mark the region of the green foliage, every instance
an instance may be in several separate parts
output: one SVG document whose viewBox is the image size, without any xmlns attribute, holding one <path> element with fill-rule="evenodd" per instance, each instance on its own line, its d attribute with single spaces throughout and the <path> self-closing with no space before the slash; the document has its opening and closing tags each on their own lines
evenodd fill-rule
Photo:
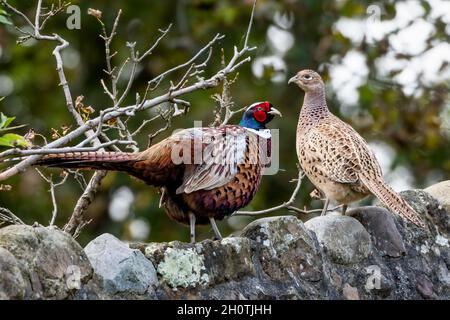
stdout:
<svg viewBox="0 0 450 320">
<path fill-rule="evenodd" d="M 30 146 L 30 143 L 23 137 L 17 134 L 9 133 L 0 137 L 0 146 L 11 147 L 26 147 Z"/>
<path fill-rule="evenodd" d="M 8 25 L 12 25 L 12 23 L 8 17 L 10 15 L 7 12 L 2 9 L 0 9 L 0 24 Z"/>
<path fill-rule="evenodd" d="M 2 113 L 0 113 L 0 130 L 3 129 L 7 128 L 11 122 L 16 118 L 14 117 L 8 117 L 6 116 Z M 4 99 L 5 98 L 1 98 L 0 101 Z"/>
<path fill-rule="evenodd" d="M 1 136 L 0 137 L 0 146 L 7 147 L 26 147 L 30 146 L 30 143 L 23 137 L 17 134 L 11 133 L 7 133 Z M 15 117 L 8 117 L 4 115 L 4 114 L 0 112 L 0 133 L 14 128 L 9 128 L 9 125 L 14 121 Z M 2 98 L 1 97 L 0 101 L 4 99 Z"/>
</svg>

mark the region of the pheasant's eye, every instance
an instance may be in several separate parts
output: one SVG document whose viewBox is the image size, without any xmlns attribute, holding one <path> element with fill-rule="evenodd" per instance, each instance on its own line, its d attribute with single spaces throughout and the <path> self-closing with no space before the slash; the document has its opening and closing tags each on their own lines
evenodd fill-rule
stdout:
<svg viewBox="0 0 450 320">
<path fill-rule="evenodd" d="M 262 109 L 263 108 L 259 107 L 258 106 L 257 111 L 262 111 Z"/>
<path fill-rule="evenodd" d="M 312 76 L 308 74 L 307 74 L 302 77 L 306 80 L 311 80 L 312 78 Z"/>
</svg>

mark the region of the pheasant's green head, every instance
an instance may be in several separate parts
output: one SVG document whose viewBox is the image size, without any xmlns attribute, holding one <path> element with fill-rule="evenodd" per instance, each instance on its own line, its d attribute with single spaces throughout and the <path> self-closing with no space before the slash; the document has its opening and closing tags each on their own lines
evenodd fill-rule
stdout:
<svg viewBox="0 0 450 320">
<path fill-rule="evenodd" d="M 281 113 L 269 102 L 265 101 L 266 102 L 258 102 L 253 104 L 246 109 L 241 120 L 239 124 L 244 127 L 245 127 L 257 130 L 266 128 L 265 125 L 271 121 L 275 117 L 273 116 L 277 115 L 281 117 Z"/>
</svg>

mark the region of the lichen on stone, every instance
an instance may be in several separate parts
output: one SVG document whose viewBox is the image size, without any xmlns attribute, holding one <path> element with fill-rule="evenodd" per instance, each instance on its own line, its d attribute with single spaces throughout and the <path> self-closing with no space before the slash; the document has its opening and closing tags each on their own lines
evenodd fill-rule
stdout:
<svg viewBox="0 0 450 320">
<path fill-rule="evenodd" d="M 241 242 L 241 238 L 235 237 L 229 237 L 222 239 L 221 243 L 224 245 L 230 245 L 234 248 L 237 253 L 240 253 L 242 248 Z"/>
<path fill-rule="evenodd" d="M 146 257 L 150 259 L 152 256 L 153 258 L 154 253 L 160 249 L 162 247 L 157 243 L 149 243 L 145 248 L 144 253 Z"/>
<path fill-rule="evenodd" d="M 427 242 L 425 240 L 425 244 L 422 244 L 420 247 L 420 251 L 422 254 L 426 254 L 430 251 L 430 247 L 429 247 Z"/>
<path fill-rule="evenodd" d="M 209 275 L 205 272 L 204 259 L 203 255 L 196 253 L 192 248 L 184 249 L 167 248 L 164 254 L 164 260 L 157 266 L 157 271 L 162 277 L 163 281 L 164 281 L 173 288 L 180 287 L 194 287 L 198 285 L 205 285 L 209 283 Z"/>
<path fill-rule="evenodd" d="M 437 235 L 435 241 L 435 243 L 441 246 L 445 246 L 448 247 L 449 245 L 449 240 L 445 237 L 441 235 Z"/>
</svg>

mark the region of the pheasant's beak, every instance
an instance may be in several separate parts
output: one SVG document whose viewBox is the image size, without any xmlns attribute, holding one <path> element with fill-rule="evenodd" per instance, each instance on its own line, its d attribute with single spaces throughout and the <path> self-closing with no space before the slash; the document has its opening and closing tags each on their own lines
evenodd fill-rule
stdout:
<svg viewBox="0 0 450 320">
<path fill-rule="evenodd" d="M 271 107 L 271 109 L 268 113 L 272 115 L 279 115 L 277 116 L 282 117 L 282 115 L 280 111 L 273 107 Z"/>
<path fill-rule="evenodd" d="M 294 83 L 298 80 L 297 76 L 294 76 L 290 78 L 288 82 L 288 84 Z"/>
</svg>

